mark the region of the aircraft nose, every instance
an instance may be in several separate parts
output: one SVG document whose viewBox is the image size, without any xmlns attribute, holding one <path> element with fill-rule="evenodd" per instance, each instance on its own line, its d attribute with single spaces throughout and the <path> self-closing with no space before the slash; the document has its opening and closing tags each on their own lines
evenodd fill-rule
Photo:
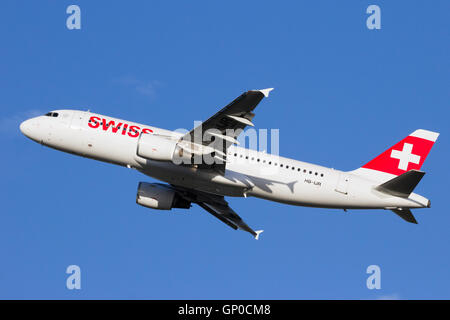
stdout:
<svg viewBox="0 0 450 320">
<path fill-rule="evenodd" d="M 36 129 L 37 125 L 36 120 L 32 118 L 24 121 L 20 124 L 20 131 L 27 137 L 33 140 L 37 140 L 34 137 Z"/>
<path fill-rule="evenodd" d="M 20 125 L 20 130 L 25 136 L 29 136 L 30 135 L 31 127 L 31 120 L 24 120 Z"/>
</svg>

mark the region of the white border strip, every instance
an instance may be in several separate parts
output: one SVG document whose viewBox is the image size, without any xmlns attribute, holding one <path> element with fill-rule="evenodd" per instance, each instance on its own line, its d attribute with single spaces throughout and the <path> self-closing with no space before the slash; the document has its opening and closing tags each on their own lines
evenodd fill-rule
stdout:
<svg viewBox="0 0 450 320">
<path fill-rule="evenodd" d="M 415 131 L 409 136 L 412 136 L 424 139 L 435 142 L 437 139 L 439 135 L 439 133 L 434 132 L 422 129 L 419 129 Z"/>
</svg>

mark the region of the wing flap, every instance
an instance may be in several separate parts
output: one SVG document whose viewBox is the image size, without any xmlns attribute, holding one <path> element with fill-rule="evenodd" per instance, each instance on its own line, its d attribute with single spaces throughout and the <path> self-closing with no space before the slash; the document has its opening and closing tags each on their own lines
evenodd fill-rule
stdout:
<svg viewBox="0 0 450 320">
<path fill-rule="evenodd" d="M 253 126 L 252 119 L 256 115 L 252 112 L 264 97 L 268 97 L 269 93 L 273 88 L 258 90 L 252 90 L 245 92 L 211 117 L 190 131 L 181 138 L 180 145 L 184 145 L 187 143 L 198 146 L 201 145 L 216 149 L 218 153 L 226 154 L 228 147 L 233 144 L 238 144 L 237 138 L 247 126 Z M 225 169 L 226 157 L 222 160 L 220 157 L 217 162 L 210 165 L 201 163 L 199 167 L 213 168 L 223 173 Z M 205 134 L 212 139 L 209 141 L 204 141 Z"/>
<path fill-rule="evenodd" d="M 223 196 L 208 193 L 179 186 L 171 185 L 176 190 L 178 194 L 186 200 L 197 204 L 206 211 L 227 225 L 235 230 L 240 229 L 251 234 L 258 240 L 260 235 L 264 230 L 259 230 L 255 231 L 246 224 L 242 219 L 229 205 Z"/>
<path fill-rule="evenodd" d="M 246 224 L 239 215 L 235 213 L 233 209 L 227 205 L 212 203 L 198 202 L 197 204 L 211 214 L 235 230 L 240 229 L 247 232 L 252 234 L 257 241 L 260 233 L 264 230 L 255 231 Z"/>
<path fill-rule="evenodd" d="M 199 202 L 198 205 L 208 212 L 221 221 L 235 230 L 239 229 L 238 228 L 238 226 L 223 217 L 212 208 L 211 208 L 207 205 L 205 203 Z"/>
</svg>

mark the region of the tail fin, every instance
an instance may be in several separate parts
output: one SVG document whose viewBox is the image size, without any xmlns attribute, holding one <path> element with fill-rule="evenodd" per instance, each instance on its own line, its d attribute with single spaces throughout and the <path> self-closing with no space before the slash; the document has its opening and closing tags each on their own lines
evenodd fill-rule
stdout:
<svg viewBox="0 0 450 320">
<path fill-rule="evenodd" d="M 375 158 L 364 165 L 351 173 L 363 175 L 378 181 L 385 181 L 401 175 L 410 170 L 420 170 L 426 158 L 439 135 L 439 133 L 421 129 L 418 129 L 402 140 L 379 155 Z"/>
</svg>

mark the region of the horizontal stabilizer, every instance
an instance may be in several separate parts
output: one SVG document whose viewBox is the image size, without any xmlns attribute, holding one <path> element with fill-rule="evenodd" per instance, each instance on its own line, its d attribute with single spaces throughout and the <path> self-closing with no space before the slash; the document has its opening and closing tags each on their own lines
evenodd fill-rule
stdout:
<svg viewBox="0 0 450 320">
<path fill-rule="evenodd" d="M 376 187 L 375 189 L 382 192 L 392 195 L 400 197 L 409 197 L 409 196 L 425 174 L 425 172 L 416 170 L 411 170 L 386 182 Z"/>
<path fill-rule="evenodd" d="M 392 209 L 393 212 L 406 221 L 411 223 L 418 224 L 410 209 L 403 209 L 399 208 L 401 209 Z"/>
</svg>

